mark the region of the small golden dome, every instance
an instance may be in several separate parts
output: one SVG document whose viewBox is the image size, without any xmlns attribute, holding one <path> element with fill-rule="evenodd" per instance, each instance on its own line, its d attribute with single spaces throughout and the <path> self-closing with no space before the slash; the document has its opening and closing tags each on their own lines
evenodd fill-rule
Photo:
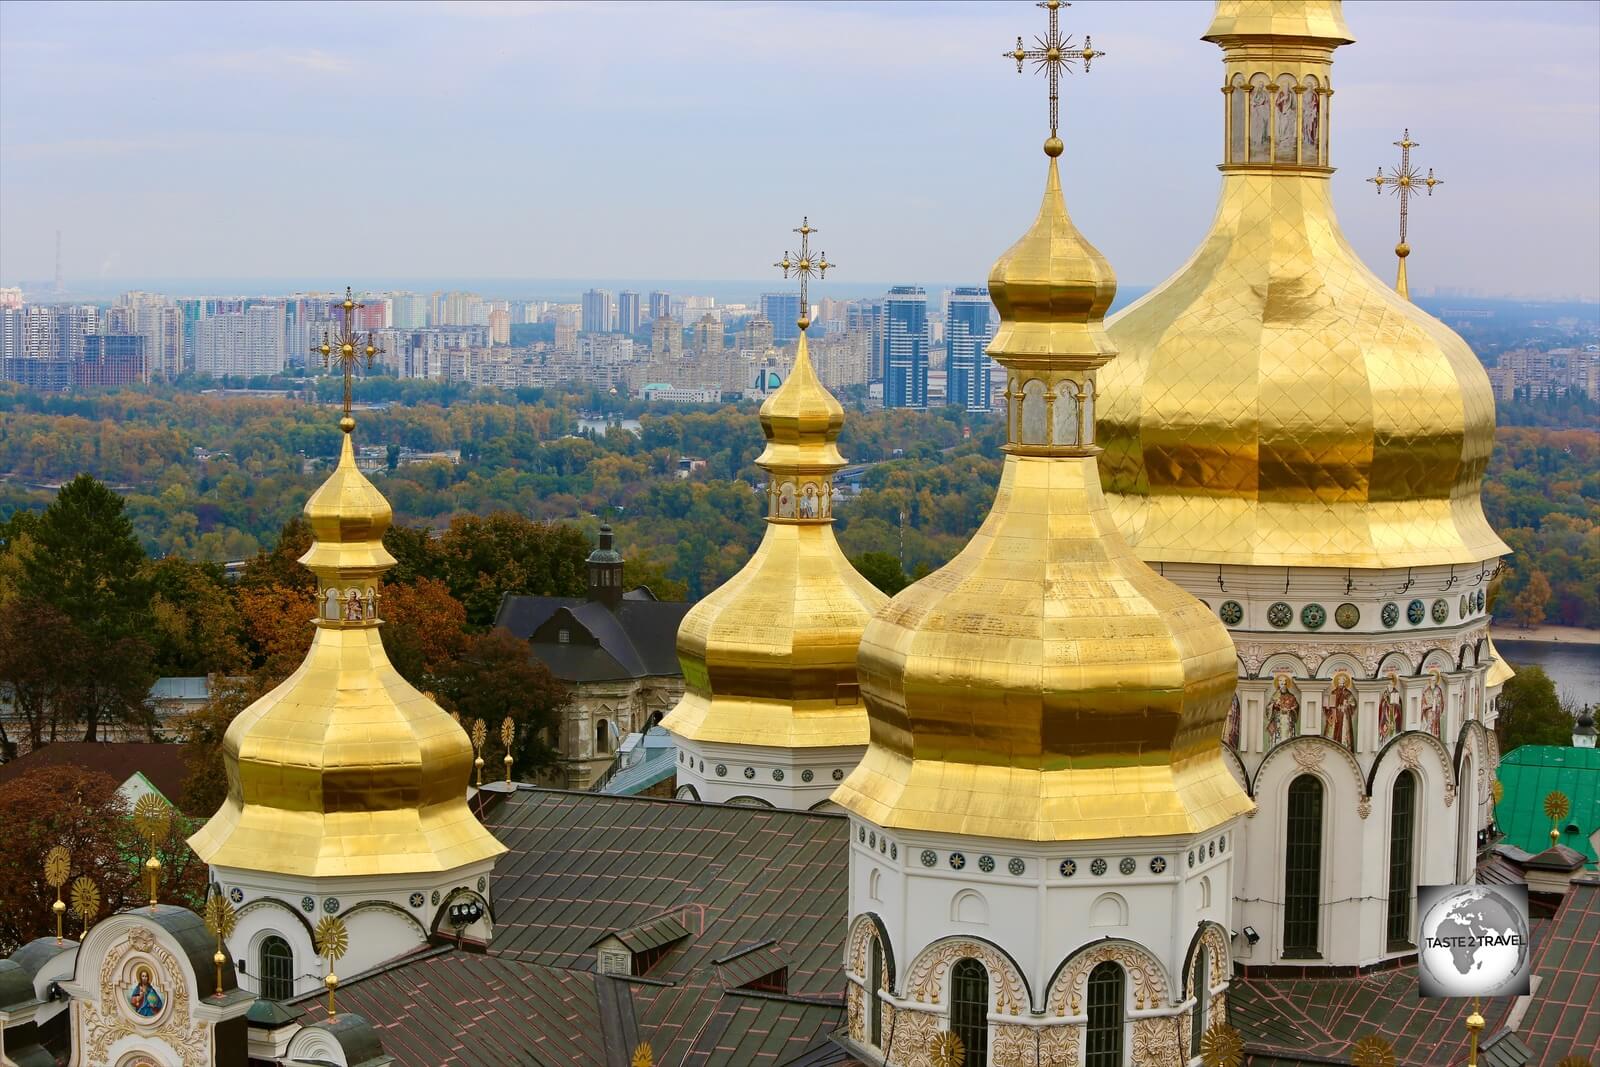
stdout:
<svg viewBox="0 0 1600 1067">
<path fill-rule="evenodd" d="M 842 407 L 817 378 L 809 358 L 807 337 L 802 331 L 794 366 L 786 382 L 762 404 L 760 418 L 768 446 L 756 462 L 769 473 L 767 530 L 762 542 L 744 569 L 692 608 L 679 628 L 678 651 L 685 679 L 685 695 L 661 724 L 676 735 L 692 740 L 791 749 L 866 745 L 869 730 L 857 687 L 856 652 L 863 627 L 887 598 L 858 573 L 839 548 L 832 529 L 832 478 L 846 463 L 835 444 L 845 418 Z"/>
<path fill-rule="evenodd" d="M 1350 40 L 1339 5 L 1329 0 L 1222 0 L 1208 38 L 1223 43 L 1235 117 L 1229 138 L 1236 162 L 1225 165 L 1220 202 L 1210 233 L 1178 273 L 1112 319 L 1109 332 L 1122 354 L 1102 376 L 1102 470 L 1110 509 L 1123 533 L 1146 560 L 1273 566 L 1395 568 L 1480 562 L 1508 551 L 1484 519 L 1479 490 L 1494 441 L 1494 398 L 1480 361 L 1460 337 L 1384 283 L 1362 263 L 1341 233 L 1331 201 L 1327 167 L 1308 164 L 1323 157 L 1329 136 L 1325 113 L 1333 49 Z M 1288 125 L 1304 134 L 1305 165 L 1295 164 L 1292 145 L 1277 163 L 1244 158 L 1246 109 L 1256 100 L 1242 89 L 1256 70 L 1260 79 L 1294 80 L 1302 92 L 1277 98 L 1309 110 Z"/>
<path fill-rule="evenodd" d="M 312 877 L 443 871 L 497 855 L 505 850 L 468 809 L 465 799 L 474 752 L 464 731 L 450 716 L 406 681 L 387 660 L 378 628 L 378 580 L 394 562 L 380 541 L 392 517 L 388 503 L 356 467 L 347 429 L 337 469 L 312 496 L 305 509 L 316 541 L 301 561 L 317 574 L 316 627 L 306 659 L 291 676 L 240 714 L 230 726 L 222 743 L 230 788 L 221 808 L 188 842 L 207 864 Z"/>
<path fill-rule="evenodd" d="M 1219 736 L 1235 684 L 1235 653 L 1227 631 L 1203 605 L 1141 563 L 1116 531 L 1103 502 L 1096 469 L 1093 408 L 1096 370 L 1115 354 L 1102 321 L 1116 288 L 1110 267 L 1069 222 L 1052 156 L 1043 204 L 1032 229 L 996 263 L 990 282 L 1003 322 L 988 352 L 1008 370 L 1008 453 L 993 508 L 972 541 L 948 565 L 902 592 L 877 613 L 863 634 L 858 666 L 872 739 L 862 762 L 833 796 L 837 804 L 881 826 L 1038 841 L 1065 841 L 1191 833 L 1214 826 L 1250 808 L 1222 759 Z"/>
</svg>

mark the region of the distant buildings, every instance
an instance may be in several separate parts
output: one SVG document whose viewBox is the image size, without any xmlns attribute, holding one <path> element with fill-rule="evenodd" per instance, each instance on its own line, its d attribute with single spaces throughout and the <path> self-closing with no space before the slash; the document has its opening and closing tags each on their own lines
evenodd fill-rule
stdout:
<svg viewBox="0 0 1600 1067">
<path fill-rule="evenodd" d="M 592 289 L 585 292 L 582 297 L 582 309 L 581 330 L 585 333 L 605 333 L 612 331 L 613 314 L 612 294 L 606 289 Z"/>
<path fill-rule="evenodd" d="M 282 304 L 262 304 L 237 312 L 224 313 L 200 320 L 195 326 L 195 372 L 219 377 L 229 375 L 248 377 L 279 373 L 285 367 L 284 313 Z"/>
<path fill-rule="evenodd" d="M 671 315 L 671 294 L 666 291 L 657 291 L 649 293 L 648 298 L 649 318 L 653 320 L 665 318 Z"/>
<path fill-rule="evenodd" d="M 617 310 L 615 330 L 631 335 L 638 332 L 642 324 L 642 316 L 640 294 L 633 291 L 623 291 L 617 294 L 616 306 Z"/>
<path fill-rule="evenodd" d="M 985 352 L 995 333 L 988 288 L 956 288 L 948 296 L 945 332 L 948 353 L 946 367 L 947 403 L 962 407 L 969 412 L 986 412 L 992 408 L 991 378 L 990 369 L 992 361 Z"/>
<path fill-rule="evenodd" d="M 682 325 L 678 320 L 670 316 L 661 316 L 653 320 L 651 335 L 651 353 L 659 360 L 670 361 L 683 358 L 684 350 L 684 339 Z"/>
<path fill-rule="evenodd" d="M 802 313 L 799 294 L 795 292 L 762 293 L 759 301 L 760 315 L 772 324 L 774 343 L 781 345 L 795 341 L 800 336 L 797 322 Z"/>
<path fill-rule="evenodd" d="M 496 309 L 489 314 L 489 335 L 491 344 L 504 346 L 510 344 L 510 314 L 508 310 Z"/>
<path fill-rule="evenodd" d="M 884 298 L 883 330 L 886 365 L 884 373 L 884 407 L 926 409 L 927 403 L 929 340 L 926 292 L 921 286 L 895 286 Z"/>
</svg>

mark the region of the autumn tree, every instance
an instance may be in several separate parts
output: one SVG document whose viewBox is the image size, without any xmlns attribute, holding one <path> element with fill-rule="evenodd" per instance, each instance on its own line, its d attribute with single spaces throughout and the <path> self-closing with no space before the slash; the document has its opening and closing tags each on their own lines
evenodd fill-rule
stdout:
<svg viewBox="0 0 1600 1067">
<path fill-rule="evenodd" d="M 383 586 L 379 607 L 382 641 L 391 663 L 413 685 L 425 690 L 436 689 L 440 678 L 461 655 L 466 639 L 465 629 L 466 617 L 464 606 L 451 595 L 444 582 L 432 578 L 420 577 L 408 584 L 387 583 Z"/>
<path fill-rule="evenodd" d="M 301 514 L 297 514 L 282 526 L 272 550 L 260 552 L 246 564 L 241 580 L 241 587 L 278 586 L 289 589 L 316 590 L 316 578 L 299 560 L 311 546 L 313 539 L 310 523 Z"/>
<path fill-rule="evenodd" d="M 253 677 L 238 677 L 224 680 L 214 687 L 206 705 L 178 716 L 173 723 L 175 733 L 184 739 L 183 755 L 188 772 L 183 785 L 185 804 L 193 811 L 215 811 L 226 797 L 228 786 L 223 749 L 223 741 L 227 730 L 237 716 L 265 692 L 261 681 Z"/>
<path fill-rule="evenodd" d="M 299 666 L 311 644 L 316 607 L 311 593 L 305 589 L 272 584 L 242 587 L 237 595 L 251 672 L 263 691 L 285 678 Z"/>
<path fill-rule="evenodd" d="M 242 667 L 244 655 L 242 625 L 233 589 L 218 564 L 186 561 L 175 556 L 153 562 L 146 570 L 146 578 L 152 593 L 149 608 L 149 631 L 157 666 L 163 674 L 190 675 L 234 672 Z"/>
<path fill-rule="evenodd" d="M 515 723 L 516 737 L 513 747 L 513 774 L 525 777 L 554 763 L 555 755 L 545 738 L 554 736 L 561 712 L 569 698 L 564 686 L 530 653 L 526 644 L 502 627 L 469 637 L 464 652 L 440 680 L 439 696 L 468 722 L 481 717 L 489 727 L 491 737 L 498 738 L 498 726 L 508 715 Z"/>
<path fill-rule="evenodd" d="M 1565 746 L 1570 744 L 1574 721 L 1571 711 L 1562 705 L 1553 682 L 1541 666 L 1516 666 L 1516 674 L 1505 683 L 1498 699 L 1495 729 L 1503 753 L 1523 745 L 1554 745 Z"/>
<path fill-rule="evenodd" d="M 1510 607 L 1513 618 L 1524 628 L 1534 627 L 1543 622 L 1552 596 L 1552 588 L 1543 571 L 1536 569 L 1531 573 L 1523 590 L 1513 597 Z"/>
<path fill-rule="evenodd" d="M 0 601 L 0 687 L 7 689 L 12 705 L 12 719 L 21 723 L 29 751 L 55 739 L 69 724 L 67 690 L 79 657 L 90 654 L 77 627 L 55 606 L 42 602 L 14 597 Z M 8 757 L 15 755 L 22 737 L 12 737 L 5 733 L 5 720 L 0 718 L 0 743 Z"/>
</svg>

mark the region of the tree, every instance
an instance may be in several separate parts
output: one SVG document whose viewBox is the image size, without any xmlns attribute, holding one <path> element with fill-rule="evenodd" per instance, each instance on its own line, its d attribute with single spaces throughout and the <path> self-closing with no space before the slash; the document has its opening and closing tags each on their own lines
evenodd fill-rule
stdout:
<svg viewBox="0 0 1600 1067">
<path fill-rule="evenodd" d="M 237 716 L 265 692 L 260 681 L 254 678 L 236 678 L 221 682 L 212 691 L 210 700 L 202 707 L 178 717 L 174 723 L 176 733 L 184 739 L 184 757 L 188 772 L 183 788 L 186 805 L 193 811 L 215 811 L 227 796 L 228 784 L 222 744 L 227 730 Z"/>
<path fill-rule="evenodd" d="M 513 746 L 513 773 L 524 777 L 554 763 L 555 753 L 544 740 L 557 730 L 559 714 L 569 699 L 564 686 L 530 653 L 527 645 L 504 628 L 469 636 L 464 653 L 441 680 L 440 695 L 469 723 L 476 718 L 484 719 L 492 738 L 498 738 L 498 726 L 508 715 L 516 725 L 516 739 Z"/>
<path fill-rule="evenodd" d="M 1498 715 L 1495 727 L 1502 752 L 1508 752 L 1523 745 L 1570 745 L 1574 719 L 1558 698 L 1554 683 L 1540 666 L 1516 666 L 1516 675 L 1506 682 L 1498 699 Z"/>
<path fill-rule="evenodd" d="M 239 589 L 239 611 L 242 618 L 252 671 L 264 691 L 290 675 L 303 661 L 312 639 L 316 608 L 312 596 L 304 589 L 273 584 L 267 584 Z"/>
<path fill-rule="evenodd" d="M 30 750 L 57 739 L 58 732 L 72 721 L 62 719 L 69 712 L 64 693 L 79 656 L 87 653 L 79 632 L 65 614 L 51 604 L 17 597 L 0 602 L 0 685 L 9 690 L 15 718 L 23 722 Z M 19 739 L 4 735 L 4 723 L 0 719 L 0 741 L 9 756 L 14 755 Z"/>
<path fill-rule="evenodd" d="M 383 621 L 381 631 L 383 644 L 391 662 L 403 677 L 419 688 L 429 690 L 437 688 L 437 680 L 461 655 L 466 639 L 465 629 L 466 617 L 464 606 L 451 595 L 444 582 L 420 576 L 410 584 L 385 583 L 378 612 Z"/>
<path fill-rule="evenodd" d="M 262 552 L 247 563 L 240 584 L 245 587 L 278 585 L 285 588 L 315 590 L 316 578 L 299 560 L 311 546 L 313 539 L 310 525 L 303 515 L 297 514 L 281 527 L 275 546 L 271 552 Z"/>
<path fill-rule="evenodd" d="M 1518 623 L 1525 628 L 1536 626 L 1544 621 L 1553 592 L 1550 584 L 1542 570 L 1535 569 L 1531 574 L 1524 589 L 1513 598 L 1511 604 L 1511 613 Z"/>
<path fill-rule="evenodd" d="M 132 617 L 143 610 L 148 599 L 139 575 L 146 557 L 125 514 L 122 497 L 89 475 L 80 475 L 60 490 L 55 501 L 46 508 L 30 532 L 35 547 L 23 560 L 20 589 L 26 596 L 55 605 L 76 624 L 98 636 L 126 633 L 132 628 Z"/>
<path fill-rule="evenodd" d="M 149 634 L 154 647 L 155 662 L 160 674 L 193 675 L 235 672 L 243 666 L 242 624 L 233 591 L 218 564 L 193 562 L 170 556 L 147 567 L 147 580 L 151 589 Z"/>
<path fill-rule="evenodd" d="M 881 591 L 890 596 L 894 596 L 909 584 L 909 580 L 896 557 L 887 553 L 867 552 L 851 558 L 852 565 L 870 582 Z"/>
</svg>

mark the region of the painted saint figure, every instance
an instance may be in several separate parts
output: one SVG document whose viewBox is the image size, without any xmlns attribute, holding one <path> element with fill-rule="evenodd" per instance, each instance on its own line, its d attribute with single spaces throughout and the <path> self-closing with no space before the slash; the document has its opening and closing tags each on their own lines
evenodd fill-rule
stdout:
<svg viewBox="0 0 1600 1067">
<path fill-rule="evenodd" d="M 1249 162 L 1270 162 L 1271 130 L 1271 98 L 1264 75 L 1257 75 L 1250 88 L 1249 121 Z"/>
<path fill-rule="evenodd" d="M 1242 732 L 1241 725 L 1241 701 L 1236 691 L 1232 698 L 1226 721 L 1223 741 L 1228 745 L 1236 750 L 1240 749 Z"/>
<path fill-rule="evenodd" d="M 1403 722 L 1403 700 L 1399 689 L 1396 674 L 1390 673 L 1388 686 L 1380 698 L 1378 706 L 1378 728 L 1380 745 L 1400 732 Z"/>
<path fill-rule="evenodd" d="M 347 590 L 343 617 L 344 621 L 362 621 L 364 617 L 359 590 L 352 588 Z"/>
<path fill-rule="evenodd" d="M 164 1000 L 153 984 L 151 970 L 147 967 L 140 967 L 137 972 L 137 984 L 129 995 L 129 1003 L 135 1013 L 141 1017 L 150 1018 L 158 1014 L 163 1006 Z"/>
<path fill-rule="evenodd" d="M 1287 74 L 1280 78 L 1274 101 L 1276 131 L 1275 129 L 1276 160 L 1280 162 L 1295 162 L 1300 137 L 1298 110 L 1298 95 L 1294 90 L 1294 79 Z"/>
<path fill-rule="evenodd" d="M 1307 86 L 1302 98 L 1303 116 L 1303 138 L 1302 161 L 1307 164 L 1317 164 L 1320 159 L 1320 120 L 1321 98 L 1318 82 L 1314 76 L 1307 79 Z"/>
<path fill-rule="evenodd" d="M 1355 747 L 1355 732 L 1357 708 L 1357 697 L 1348 673 L 1340 672 L 1335 675 L 1333 687 L 1327 696 L 1323 711 L 1323 736 L 1353 751 Z"/>
<path fill-rule="evenodd" d="M 1266 748 L 1270 749 L 1274 746 L 1298 735 L 1299 727 L 1300 697 L 1292 678 L 1286 674 L 1276 675 L 1274 691 L 1267 709 L 1265 726 Z"/>
<path fill-rule="evenodd" d="M 1438 738 L 1442 738 L 1442 718 L 1444 707 L 1444 693 L 1436 667 L 1431 673 L 1430 680 L 1421 697 L 1421 721 L 1422 729 Z"/>
<path fill-rule="evenodd" d="M 792 482 L 784 482 L 780 487 L 777 504 L 777 516 L 781 518 L 793 518 L 795 514 L 796 501 L 795 486 Z"/>
<path fill-rule="evenodd" d="M 808 483 L 804 487 L 800 503 L 800 518 L 817 518 L 817 492 L 815 486 Z"/>
</svg>

